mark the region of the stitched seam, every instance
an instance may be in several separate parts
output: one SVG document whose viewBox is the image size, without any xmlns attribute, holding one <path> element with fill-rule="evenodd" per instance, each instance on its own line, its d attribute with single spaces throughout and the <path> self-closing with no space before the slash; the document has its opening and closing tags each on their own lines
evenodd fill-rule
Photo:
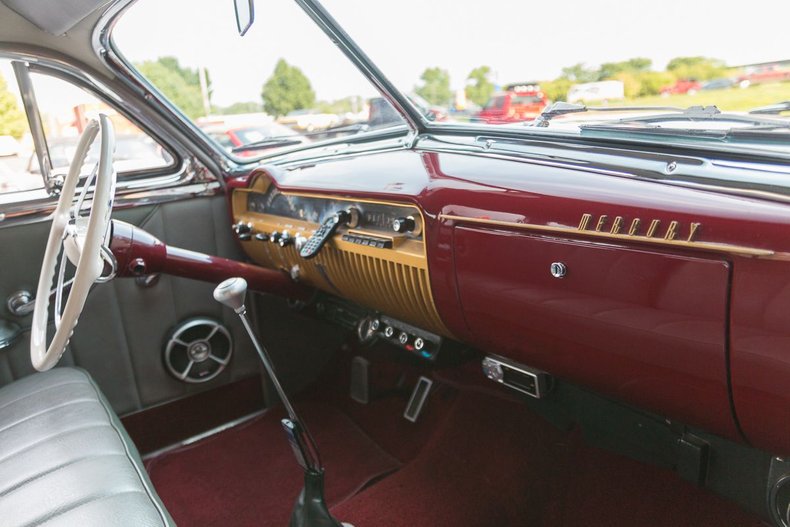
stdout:
<svg viewBox="0 0 790 527">
<path fill-rule="evenodd" d="M 33 443 L 29 443 L 25 447 L 10 454 L 0 459 L 0 463 L 2 463 L 14 456 L 23 453 L 39 446 L 44 443 L 52 440 L 57 437 L 82 431 L 94 428 L 103 428 L 107 427 L 106 423 L 101 422 L 64 431 L 60 431 L 52 435 L 48 436 Z"/>
<path fill-rule="evenodd" d="M 89 383 L 97 394 L 99 403 L 104 410 L 108 417 L 110 426 L 114 429 L 119 439 L 122 444 L 128 460 L 134 469 L 137 475 L 141 485 L 144 490 L 143 494 L 147 495 L 149 500 L 157 511 L 162 521 L 163 526 L 168 527 L 167 516 L 162 507 L 157 500 L 153 491 L 146 482 L 146 479 L 141 472 L 141 469 L 135 461 L 130 451 L 127 443 L 124 439 L 124 435 L 118 428 L 113 420 L 114 413 L 104 404 L 101 394 L 91 378 L 85 372 L 81 372 L 87 377 Z"/>
<path fill-rule="evenodd" d="M 32 527 L 44 524 L 62 515 L 75 510 L 83 506 L 110 498 L 118 496 L 137 493 L 146 494 L 139 490 L 129 490 L 108 494 L 90 496 L 80 500 L 71 503 L 68 507 L 60 508 L 33 521 L 25 525 Z"/>
<path fill-rule="evenodd" d="M 93 403 L 97 402 L 93 399 L 77 399 L 52 407 L 47 408 L 34 414 L 29 415 L 3 428 L 0 428 L 0 434 L 4 433 L 13 428 L 24 423 L 41 416 L 66 407 L 78 404 Z"/>
<path fill-rule="evenodd" d="M 116 456 L 121 457 L 125 457 L 124 454 L 118 453 L 107 453 L 103 454 L 91 454 L 81 457 L 73 459 L 54 467 L 51 467 L 45 470 L 19 482 L 12 486 L 0 491 L 0 497 L 6 496 L 23 487 L 49 475 L 53 474 L 61 470 L 84 461 L 105 457 L 111 457 Z"/>
<path fill-rule="evenodd" d="M 52 389 L 74 384 L 86 384 L 85 382 L 79 381 L 69 381 L 63 383 L 54 385 L 50 385 L 32 392 L 28 393 L 1 406 L 0 407 L 0 411 L 7 407 L 18 402 L 30 397 Z"/>
</svg>

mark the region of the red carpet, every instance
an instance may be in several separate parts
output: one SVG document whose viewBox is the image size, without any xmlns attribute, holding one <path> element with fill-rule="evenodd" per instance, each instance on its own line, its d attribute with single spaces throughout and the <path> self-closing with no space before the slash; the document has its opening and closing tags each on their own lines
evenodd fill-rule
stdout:
<svg viewBox="0 0 790 527">
<path fill-rule="evenodd" d="M 242 425 L 185 448 L 151 459 L 146 465 L 159 496 L 179 526 L 285 526 L 302 485 L 302 476 L 280 424 L 281 413 L 275 411 Z M 372 481 L 398 468 L 399 462 L 383 451 L 360 430 L 348 417 L 329 406 L 317 403 L 298 405 L 298 409 L 310 428 L 320 449 L 326 470 L 326 495 L 329 506 L 340 503 Z"/>
<path fill-rule="evenodd" d="M 682 481 L 673 473 L 582 445 L 577 435 L 560 432 L 532 413 L 523 405 L 485 395 L 461 392 L 450 414 L 434 438 L 414 460 L 396 473 L 332 509 L 334 515 L 359 527 L 384 525 L 388 527 L 441 526 L 486 527 L 492 526 L 587 527 L 749 527 L 761 525 L 760 521 L 730 502 Z"/>
</svg>

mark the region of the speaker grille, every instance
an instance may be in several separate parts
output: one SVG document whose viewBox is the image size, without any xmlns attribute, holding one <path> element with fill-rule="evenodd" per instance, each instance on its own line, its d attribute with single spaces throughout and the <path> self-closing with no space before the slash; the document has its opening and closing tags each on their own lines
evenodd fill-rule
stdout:
<svg viewBox="0 0 790 527">
<path fill-rule="evenodd" d="M 216 377 L 226 368 L 230 361 L 233 349 L 231 334 L 222 324 L 212 319 L 204 317 L 199 317 L 186 320 L 177 325 L 171 332 L 164 349 L 164 363 L 169 373 L 178 380 L 190 383 L 199 383 L 206 382 Z"/>
</svg>

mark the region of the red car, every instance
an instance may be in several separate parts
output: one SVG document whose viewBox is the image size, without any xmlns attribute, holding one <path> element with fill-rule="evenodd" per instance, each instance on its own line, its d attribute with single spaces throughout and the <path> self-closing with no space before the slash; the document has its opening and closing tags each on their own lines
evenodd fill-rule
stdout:
<svg viewBox="0 0 790 527">
<path fill-rule="evenodd" d="M 537 83 L 521 83 L 506 86 L 505 91 L 494 95 L 488 102 L 481 112 L 477 114 L 478 119 L 490 124 L 497 124 L 519 122 L 533 120 L 543 111 L 547 104 L 547 99 Z"/>
<path fill-rule="evenodd" d="M 790 70 L 786 69 L 781 69 L 774 66 L 767 66 L 754 69 L 743 75 L 737 78 L 739 86 L 744 88 L 750 85 L 771 82 L 775 82 L 790 81 Z"/>
<path fill-rule="evenodd" d="M 672 85 L 666 86 L 660 90 L 660 94 L 663 96 L 684 94 L 693 95 L 697 93 L 702 88 L 702 84 L 695 79 L 679 79 Z"/>
</svg>

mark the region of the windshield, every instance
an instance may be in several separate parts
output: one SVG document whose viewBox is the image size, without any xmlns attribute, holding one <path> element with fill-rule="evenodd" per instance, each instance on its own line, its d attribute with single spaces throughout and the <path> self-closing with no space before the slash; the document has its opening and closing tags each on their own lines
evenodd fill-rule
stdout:
<svg viewBox="0 0 790 527">
<path fill-rule="evenodd" d="M 258 158 L 288 149 L 303 148 L 327 140 L 405 127 L 403 119 L 301 9 L 291 0 L 268 0 L 255 4 L 256 21 L 243 38 L 238 35 L 232 3 L 212 5 L 186 0 L 138 0 L 124 14 L 113 30 L 113 40 L 118 51 L 177 108 L 230 156 L 240 160 Z"/>
<path fill-rule="evenodd" d="M 646 2 L 619 0 L 569 0 L 556 7 L 516 1 L 501 2 L 484 8 L 451 0 L 401 0 L 395 4 L 354 0 L 326 0 L 322 3 L 402 93 L 419 93 L 443 118 L 426 125 L 434 127 L 484 127 L 518 129 L 526 133 L 561 134 L 685 143 L 689 141 L 788 150 L 788 132 L 783 126 L 768 127 L 764 121 L 726 120 L 727 115 L 746 116 L 758 108 L 790 101 L 790 55 L 785 26 L 790 13 L 790 3 L 760 0 L 739 7 L 715 0 Z M 660 106 L 679 110 L 712 106 L 721 112 L 716 118 L 698 116 L 693 120 L 620 122 L 634 117 L 667 114 Z M 609 112 L 588 111 L 558 114 L 539 125 L 541 113 L 560 100 L 588 108 L 605 107 Z M 768 115 L 781 123 L 789 121 L 790 111 L 777 109 Z M 749 128 L 760 133 L 722 135 L 722 130 Z M 605 135 L 600 128 L 586 125 L 608 123 Z M 707 129 L 718 132 L 707 137 L 698 131 Z"/>
</svg>

